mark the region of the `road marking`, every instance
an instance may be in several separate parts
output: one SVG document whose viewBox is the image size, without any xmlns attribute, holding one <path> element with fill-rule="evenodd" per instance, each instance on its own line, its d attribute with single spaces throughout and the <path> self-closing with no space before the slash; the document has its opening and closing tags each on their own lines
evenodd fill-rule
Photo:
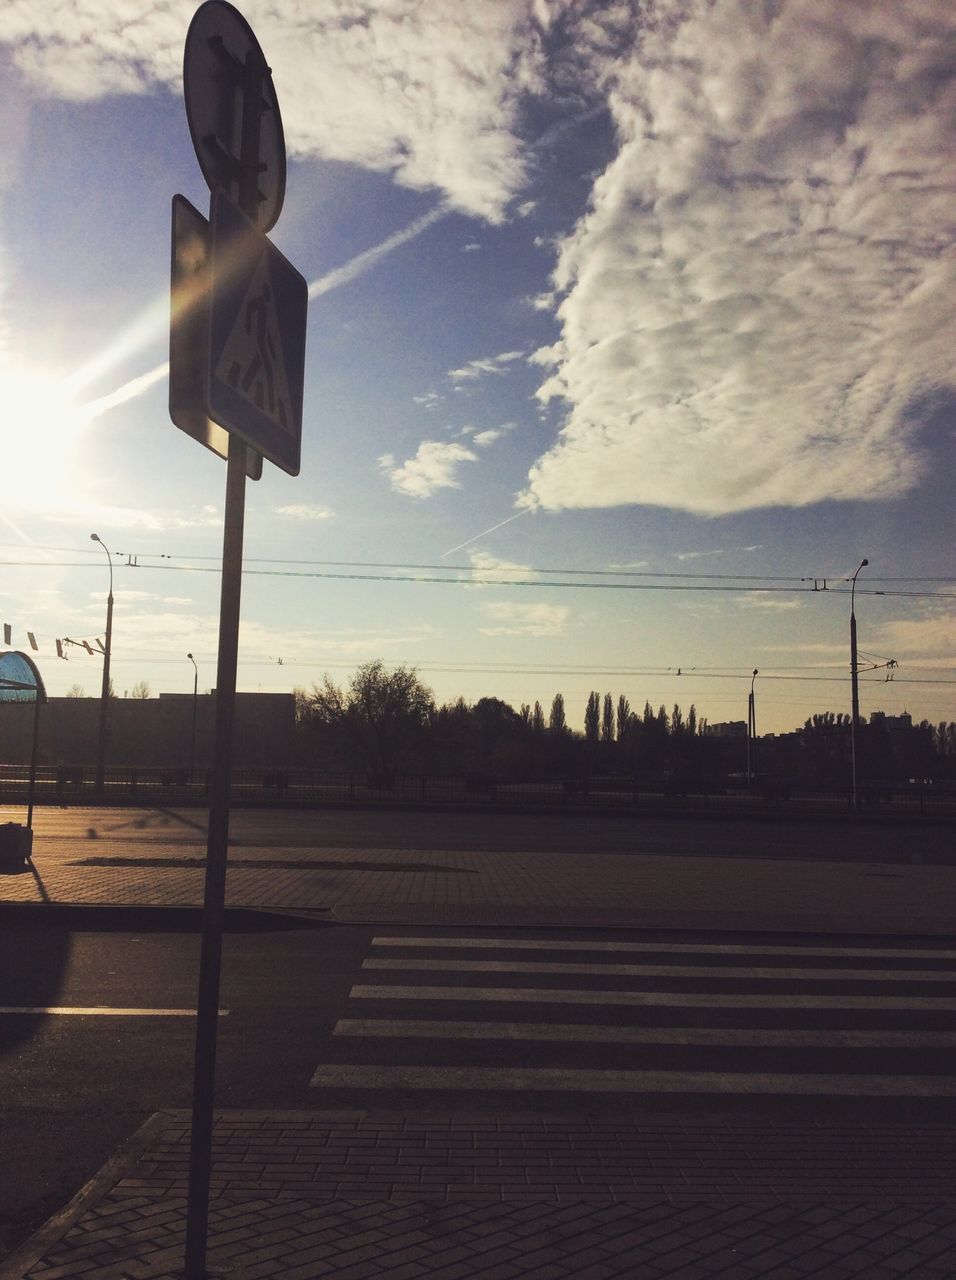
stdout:
<svg viewBox="0 0 956 1280">
<path fill-rule="evenodd" d="M 869 1048 L 927 1048 L 956 1046 L 956 1032 L 867 1030 L 695 1028 L 691 1027 L 620 1027 L 601 1025 L 463 1021 L 360 1019 L 339 1019 L 333 1030 L 333 1035 L 347 1037 L 544 1041 L 566 1043 L 606 1043 L 641 1044 Z"/>
<path fill-rule="evenodd" d="M 313 1087 L 359 1089 L 388 1089 L 405 1088 L 425 1090 L 562 1091 L 582 1092 L 862 1096 L 885 1097 L 956 1097 L 956 1077 L 867 1075 L 863 1074 L 798 1074 L 569 1069 L 558 1068 L 436 1067 L 381 1065 L 319 1064 L 309 1084 Z"/>
<path fill-rule="evenodd" d="M 35 1015 L 145 1017 L 184 1017 L 195 1018 L 196 1009 L 168 1008 L 163 1009 L 141 1008 L 101 1007 L 35 1006 L 0 1006 L 0 1015 Z M 224 1017 L 229 1015 L 229 1009 L 219 1009 L 219 1016 Z"/>
<path fill-rule="evenodd" d="M 487 949 L 653 953 L 660 952 L 711 955 L 805 955 L 811 957 L 828 957 L 956 959 L 956 950 L 853 947 L 815 947 L 807 946 L 708 944 L 691 944 L 663 942 L 597 941 L 584 940 L 444 937 L 440 938 L 411 937 L 374 937 L 371 945 L 386 947 Z"/>
<path fill-rule="evenodd" d="M 642 991 L 607 991 L 578 989 L 421 986 L 388 985 L 354 985 L 350 992 L 350 998 L 424 1000 L 591 1004 L 679 1007 L 798 1008 L 831 1009 L 883 1009 L 956 1011 L 956 998 L 942 997 L 812 995 L 769 993 L 765 995 L 712 994 Z"/>
<path fill-rule="evenodd" d="M 764 979 L 873 982 L 898 981 L 956 983 L 956 972 L 937 970 L 865 970 L 765 967 L 731 967 L 705 968 L 701 966 L 603 963 L 593 964 L 538 961 L 459 960 L 387 958 L 374 958 L 363 961 L 362 969 L 464 972 L 516 973 L 666 977 L 701 977 L 709 980 Z"/>
</svg>

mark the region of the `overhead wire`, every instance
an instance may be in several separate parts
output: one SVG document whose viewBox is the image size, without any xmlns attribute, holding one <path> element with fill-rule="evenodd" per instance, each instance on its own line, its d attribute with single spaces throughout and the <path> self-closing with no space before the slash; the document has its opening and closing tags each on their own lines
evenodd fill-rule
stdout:
<svg viewBox="0 0 956 1280">
<path fill-rule="evenodd" d="M 704 592 L 746 594 L 851 594 L 848 588 L 821 588 L 798 585 L 735 586 L 708 582 L 575 582 L 563 580 L 507 579 L 489 576 L 501 572 L 497 569 L 473 568 L 467 571 L 479 576 L 468 578 L 411 574 L 335 573 L 324 571 L 249 569 L 243 570 L 248 576 L 256 576 L 340 581 L 399 582 L 476 587 L 513 587 L 594 590 Z M 120 563 L 115 568 L 194 573 L 220 573 L 219 567 L 176 564 Z M 855 595 L 920 598 L 956 599 L 956 593 L 924 591 L 878 590 L 857 585 Z M 0 561 L 0 567 L 59 568 L 90 568 L 88 562 L 16 561 Z M 736 582 L 749 583 L 750 579 L 734 578 Z"/>
<path fill-rule="evenodd" d="M 841 590 L 826 584 L 833 582 L 850 582 L 852 578 L 837 574 L 743 574 L 603 568 L 543 567 L 522 565 L 438 564 L 432 563 L 278 557 L 245 557 L 243 565 L 264 564 L 443 572 L 461 572 L 485 577 L 489 583 L 496 583 L 498 574 L 521 573 L 599 577 L 738 582 L 823 583 L 810 589 L 820 594 Z M 189 569 L 188 565 L 151 565 L 140 563 L 139 558 L 172 561 L 221 561 L 221 556 L 209 554 L 126 551 L 118 550 L 113 553 L 118 560 L 125 556 L 133 562 L 121 567 L 157 568 L 174 567 Z M 956 582 L 955 576 L 882 577 L 867 575 L 867 583 L 900 582 Z M 68 554 L 78 553 L 96 557 L 93 549 L 79 548 L 46 547 L 37 545 L 31 549 Z M 84 567 L 74 564 L 44 561 L 43 564 L 61 564 L 65 567 Z M 0 548 L 14 547 L 22 552 L 22 544 L 0 544 Z M 857 584 L 857 594 L 867 589 L 864 584 Z M 11 561 L 4 563 L 21 564 L 26 562 Z"/>
</svg>

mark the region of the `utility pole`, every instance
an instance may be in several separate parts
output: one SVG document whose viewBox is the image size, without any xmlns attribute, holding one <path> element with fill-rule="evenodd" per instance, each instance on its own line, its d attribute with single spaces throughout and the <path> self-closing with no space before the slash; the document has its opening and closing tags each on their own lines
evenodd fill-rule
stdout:
<svg viewBox="0 0 956 1280">
<path fill-rule="evenodd" d="M 752 768 L 756 763 L 756 751 L 755 696 L 754 687 L 755 679 L 758 674 L 758 669 L 753 669 L 751 687 L 748 702 L 747 756 L 747 782 L 749 787 L 752 777 Z"/>
<path fill-rule="evenodd" d="M 192 719 L 191 742 L 189 773 L 189 780 L 191 784 L 195 763 L 197 724 L 198 677 L 198 668 L 192 652 L 186 654 L 194 668 L 194 684 L 192 704 Z"/>
<path fill-rule="evenodd" d="M 855 613 L 855 590 L 857 577 L 862 568 L 868 565 L 868 559 L 864 558 L 852 577 L 850 627 L 851 673 L 851 796 L 852 806 L 855 810 L 858 806 L 857 779 L 856 740 L 859 718 L 858 671 L 857 632 Z"/>
<path fill-rule="evenodd" d="M 95 776 L 95 789 L 98 797 L 102 799 L 105 787 L 105 763 L 109 724 L 110 670 L 113 600 L 113 583 L 112 564 L 110 552 L 96 532 L 90 534 L 90 539 L 100 544 L 106 552 L 109 564 L 109 592 L 108 597 L 101 697 L 100 721 Z"/>
</svg>

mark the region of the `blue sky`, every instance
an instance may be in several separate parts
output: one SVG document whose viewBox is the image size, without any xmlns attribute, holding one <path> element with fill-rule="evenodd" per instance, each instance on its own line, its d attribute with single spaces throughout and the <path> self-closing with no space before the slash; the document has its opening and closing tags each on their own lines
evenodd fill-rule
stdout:
<svg viewBox="0 0 956 1280">
<path fill-rule="evenodd" d="M 867 556 L 856 593 L 861 651 L 899 667 L 863 676 L 860 709 L 956 720 L 956 573 L 953 565 L 956 18 L 945 4 L 876 0 L 621 4 L 525 0 L 466 7 L 456 0 L 267 0 L 242 6 L 273 68 L 290 157 L 285 207 L 270 237 L 311 283 L 301 475 L 291 478 L 270 465 L 247 493 L 239 689 L 286 691 L 375 658 L 417 666 L 440 700 L 497 695 L 516 706 L 562 692 L 579 727 L 589 689 L 697 710 L 711 722 L 745 719 L 752 668 L 757 668 L 758 730 L 786 732 L 820 709 L 849 710 L 847 578 Z M 58 660 L 54 639 L 103 636 L 107 566 L 94 529 L 114 554 L 114 684 L 120 693 L 145 680 L 154 693 L 192 689 L 192 651 L 205 689 L 214 685 L 225 466 L 169 423 L 167 400 L 169 200 L 178 191 L 205 211 L 209 198 L 192 149 L 182 101 L 182 48 L 193 4 L 52 3 L 0 13 L 0 59 L 6 87 L 0 114 L 0 436 L 0 614 L 21 649 L 33 631 L 48 691 L 99 690 L 99 661 L 73 646 Z"/>
</svg>

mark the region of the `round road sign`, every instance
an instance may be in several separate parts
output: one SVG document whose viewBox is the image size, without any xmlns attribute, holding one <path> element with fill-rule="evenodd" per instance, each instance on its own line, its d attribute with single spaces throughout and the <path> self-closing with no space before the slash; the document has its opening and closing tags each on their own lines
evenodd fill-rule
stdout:
<svg viewBox="0 0 956 1280">
<path fill-rule="evenodd" d="M 184 56 L 184 96 L 190 132 L 202 173 L 212 191 L 223 190 L 261 232 L 269 231 L 280 215 L 285 191 L 286 161 L 283 127 L 271 73 L 253 30 L 239 11 L 226 0 L 207 0 L 196 10 L 187 32 Z"/>
</svg>

